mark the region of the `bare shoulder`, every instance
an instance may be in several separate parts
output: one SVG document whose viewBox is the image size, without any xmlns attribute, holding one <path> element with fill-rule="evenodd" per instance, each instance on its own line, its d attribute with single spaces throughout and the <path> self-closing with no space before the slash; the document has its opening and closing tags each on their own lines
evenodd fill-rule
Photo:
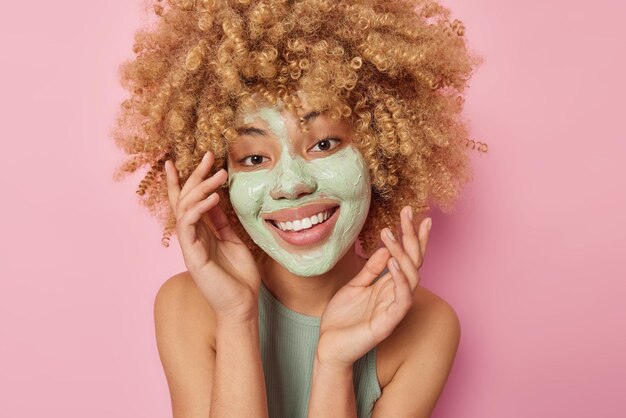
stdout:
<svg viewBox="0 0 626 418">
<path fill-rule="evenodd" d="M 213 334 L 213 326 L 215 322 L 215 316 L 211 307 L 202 294 L 187 270 L 171 277 L 164 282 L 159 289 L 156 295 L 154 305 L 155 322 L 175 321 L 182 327 L 181 332 L 190 331 L 195 335 L 203 337 L 214 347 Z"/>
<path fill-rule="evenodd" d="M 382 396 L 376 401 L 371 418 L 392 417 L 430 417 L 446 382 L 454 361 L 460 338 L 460 323 L 457 315 L 449 303 L 425 288 L 419 286 L 415 291 L 413 305 L 403 320 L 389 337 L 380 344 L 377 353 L 377 369 L 382 390 Z"/>
<path fill-rule="evenodd" d="M 203 296 L 188 272 L 182 272 L 167 279 L 158 290 L 154 303 L 154 314 L 156 338 L 160 359 L 166 376 L 171 398 L 174 418 L 185 417 L 208 416 L 215 355 L 213 333 L 214 317 L 211 307 Z"/>
<path fill-rule="evenodd" d="M 408 322 L 418 329 L 431 333 L 440 331 L 449 335 L 449 336 L 460 335 L 460 321 L 456 312 L 448 302 L 439 296 L 427 289 L 419 286 L 415 293 L 414 298 L 413 308 L 408 316 Z"/>
<path fill-rule="evenodd" d="M 411 362 L 427 364 L 436 360 L 431 356 L 439 356 L 439 364 L 444 364 L 454 359 L 460 339 L 460 322 L 457 314 L 451 305 L 442 298 L 424 287 L 420 286 L 415 291 L 411 308 L 404 319 L 387 339 L 380 343 L 377 352 L 377 360 L 380 386 L 384 388 L 393 380 L 402 365 Z"/>
</svg>

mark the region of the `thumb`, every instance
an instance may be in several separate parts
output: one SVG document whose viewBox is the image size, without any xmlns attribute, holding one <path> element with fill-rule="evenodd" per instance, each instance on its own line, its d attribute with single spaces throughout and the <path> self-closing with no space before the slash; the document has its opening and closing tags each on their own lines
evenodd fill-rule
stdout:
<svg viewBox="0 0 626 418">
<path fill-rule="evenodd" d="M 348 285 L 355 286 L 369 286 L 384 270 L 390 257 L 390 252 L 386 247 L 382 247 L 377 250 L 374 253 L 368 260 L 360 272 L 352 279 L 348 283 Z"/>
<path fill-rule="evenodd" d="M 231 226 L 225 213 L 219 203 L 206 213 L 207 223 L 212 230 L 215 236 L 220 240 L 238 243 L 242 243 L 241 239 L 237 235 Z M 221 198 L 220 194 L 217 196 Z"/>
</svg>

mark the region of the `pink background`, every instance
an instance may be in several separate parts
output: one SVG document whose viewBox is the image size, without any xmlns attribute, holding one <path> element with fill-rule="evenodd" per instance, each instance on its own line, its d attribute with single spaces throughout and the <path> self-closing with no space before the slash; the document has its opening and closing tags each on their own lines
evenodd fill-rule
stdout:
<svg viewBox="0 0 626 418">
<path fill-rule="evenodd" d="M 489 155 L 474 153 L 475 177 L 453 216 L 436 212 L 422 284 L 450 302 L 462 321 L 462 338 L 457 359 L 434 416 L 438 418 L 599 417 L 626 417 L 623 391 L 626 386 L 625 265 L 625 156 L 626 45 L 623 24 L 626 8 L 624 1 L 568 2 L 447 1 L 455 16 L 465 23 L 471 47 L 487 58 L 474 77 L 465 103 L 474 138 L 489 144 Z M 0 258 L 0 417 L 169 417 L 169 394 L 156 349 L 152 312 L 155 293 L 164 280 L 185 268 L 176 240 L 168 250 L 160 246 L 161 230 L 136 201 L 137 176 L 121 184 L 111 181 L 113 168 L 122 158 L 107 135 L 118 104 L 125 94 L 117 82 L 117 65 L 131 54 L 133 32 L 144 20 L 141 1 L 62 1 L 50 2 L 10 2 L 0 15 L 2 145 L 0 187 L 2 192 Z"/>
</svg>

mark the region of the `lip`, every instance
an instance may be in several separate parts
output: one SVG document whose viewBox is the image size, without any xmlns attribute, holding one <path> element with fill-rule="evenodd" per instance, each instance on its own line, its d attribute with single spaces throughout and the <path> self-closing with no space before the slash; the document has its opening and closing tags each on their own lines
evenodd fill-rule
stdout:
<svg viewBox="0 0 626 418">
<path fill-rule="evenodd" d="M 320 243 L 330 236 L 339 216 L 340 210 L 339 206 L 335 205 L 337 208 L 329 219 L 322 223 L 305 230 L 295 231 L 284 231 L 277 227 L 269 220 L 265 220 L 266 225 L 277 235 L 284 241 L 289 244 L 296 246 L 305 246 Z"/>
<path fill-rule="evenodd" d="M 261 218 L 267 221 L 271 220 L 281 222 L 292 221 L 310 217 L 326 210 L 339 206 L 339 203 L 332 201 L 327 201 L 325 202 L 319 202 L 311 204 L 307 204 L 296 208 L 288 209 L 284 209 L 270 213 L 262 214 Z"/>
</svg>

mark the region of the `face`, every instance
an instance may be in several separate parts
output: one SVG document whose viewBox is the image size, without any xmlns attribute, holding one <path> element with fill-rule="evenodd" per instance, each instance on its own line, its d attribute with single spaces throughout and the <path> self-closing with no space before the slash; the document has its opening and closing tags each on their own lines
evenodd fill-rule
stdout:
<svg viewBox="0 0 626 418">
<path fill-rule="evenodd" d="M 329 271 L 353 245 L 365 222 L 369 211 L 371 196 L 369 172 L 361 155 L 351 142 L 351 129 L 347 123 L 333 121 L 322 113 L 307 110 L 300 115 L 285 110 L 280 103 L 274 107 L 260 105 L 252 109 L 239 111 L 239 139 L 231 147 L 228 158 L 229 192 L 232 205 L 241 223 L 254 242 L 271 257 L 295 275 L 306 277 L 319 275 Z M 298 121 L 301 115 L 307 121 L 308 131 L 303 133 L 299 128 Z"/>
</svg>

